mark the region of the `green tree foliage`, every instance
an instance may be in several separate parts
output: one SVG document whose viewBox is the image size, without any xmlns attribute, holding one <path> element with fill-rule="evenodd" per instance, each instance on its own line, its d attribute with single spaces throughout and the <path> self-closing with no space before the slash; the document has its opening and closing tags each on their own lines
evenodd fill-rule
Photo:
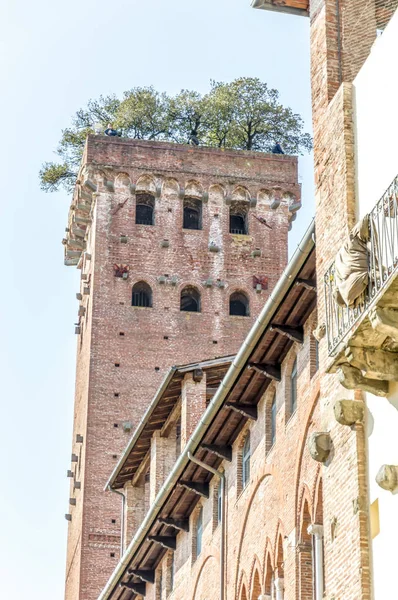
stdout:
<svg viewBox="0 0 398 600">
<path fill-rule="evenodd" d="M 137 87 L 125 92 L 121 101 L 115 96 L 101 97 L 97 100 L 90 100 L 86 108 L 79 110 L 72 120 L 71 127 L 64 130 L 56 152 L 60 162 L 45 162 L 39 174 L 42 190 L 54 191 L 62 187 L 68 191 L 72 189 L 76 178 L 87 135 L 100 131 L 104 131 L 109 123 L 120 132 L 121 136 L 139 139 L 171 141 L 179 143 L 195 143 L 205 146 L 268 152 L 276 142 L 280 142 L 287 154 L 299 154 L 312 149 L 312 142 L 309 134 L 303 132 L 303 122 L 300 116 L 279 102 L 279 93 L 256 78 L 239 78 L 229 83 L 211 82 L 210 92 L 202 96 L 196 91 L 184 90 L 172 97 L 158 92 L 152 87 Z"/>
</svg>

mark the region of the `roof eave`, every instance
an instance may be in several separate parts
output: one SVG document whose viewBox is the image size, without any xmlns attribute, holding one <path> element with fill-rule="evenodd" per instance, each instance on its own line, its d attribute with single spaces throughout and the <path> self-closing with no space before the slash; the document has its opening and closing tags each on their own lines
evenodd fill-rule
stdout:
<svg viewBox="0 0 398 600">
<path fill-rule="evenodd" d="M 308 17 L 309 15 L 308 11 L 304 9 L 300 9 L 292 7 L 282 6 L 278 6 L 270 3 L 269 0 L 253 0 L 252 4 L 252 8 L 261 9 L 276 12 L 295 15 L 300 16 Z"/>
</svg>

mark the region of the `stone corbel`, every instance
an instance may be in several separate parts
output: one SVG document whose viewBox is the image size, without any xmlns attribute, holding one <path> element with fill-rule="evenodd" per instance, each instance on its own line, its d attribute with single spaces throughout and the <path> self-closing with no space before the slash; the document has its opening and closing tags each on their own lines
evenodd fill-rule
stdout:
<svg viewBox="0 0 398 600">
<path fill-rule="evenodd" d="M 389 387 L 387 381 L 381 381 L 364 377 L 360 369 L 354 367 L 347 363 L 341 365 L 337 372 L 341 385 L 347 389 L 354 390 L 361 390 L 378 396 L 387 397 Z"/>
<path fill-rule="evenodd" d="M 327 432 L 316 432 L 311 434 L 308 440 L 308 448 L 311 456 L 314 460 L 318 462 L 325 463 L 327 460 L 330 454 L 332 444 L 331 443 L 331 435 Z"/>
<path fill-rule="evenodd" d="M 392 465 L 383 465 L 379 470 L 376 476 L 376 481 L 379 486 L 383 489 L 387 490 L 393 493 L 398 491 L 398 466 Z"/>
<path fill-rule="evenodd" d="M 398 380 L 398 353 L 385 351 L 381 349 L 356 347 L 349 346 L 345 351 L 345 355 L 347 360 L 351 366 L 365 372 L 367 376 L 373 379 L 386 381 L 387 380 Z"/>
<path fill-rule="evenodd" d="M 323 339 L 326 333 L 326 327 L 325 323 L 320 323 L 312 333 L 315 339 L 316 339 L 319 343 L 321 339 Z"/>
<path fill-rule="evenodd" d="M 358 422 L 362 422 L 364 418 L 364 406 L 362 402 L 351 400 L 338 400 L 334 406 L 334 414 L 337 422 L 343 425 L 351 426 Z"/>
<path fill-rule="evenodd" d="M 384 308 L 377 306 L 369 310 L 369 319 L 372 326 L 376 331 L 392 338 L 396 342 L 398 342 L 398 310 L 391 308 Z"/>
</svg>

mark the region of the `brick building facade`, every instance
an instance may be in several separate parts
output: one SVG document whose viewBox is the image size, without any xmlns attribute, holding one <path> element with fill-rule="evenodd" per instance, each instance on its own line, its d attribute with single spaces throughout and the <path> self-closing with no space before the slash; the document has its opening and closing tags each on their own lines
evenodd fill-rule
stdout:
<svg viewBox="0 0 398 600">
<path fill-rule="evenodd" d="M 66 585 L 66 599 L 96 599 L 120 557 L 120 496 L 104 492 L 105 484 L 129 438 L 170 366 L 232 354 L 236 352 L 284 268 L 287 258 L 287 231 L 300 205 L 300 187 L 297 182 L 297 158 L 187 147 L 173 144 L 91 136 L 88 140 L 70 210 L 65 244 L 65 264 L 81 268 L 81 287 L 77 295 L 79 301 L 77 365 L 71 479 Z"/>
</svg>

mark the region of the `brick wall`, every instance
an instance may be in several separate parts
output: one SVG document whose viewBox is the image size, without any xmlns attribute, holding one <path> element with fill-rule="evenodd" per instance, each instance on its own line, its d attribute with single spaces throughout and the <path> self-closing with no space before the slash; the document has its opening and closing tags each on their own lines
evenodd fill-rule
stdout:
<svg viewBox="0 0 398 600">
<path fill-rule="evenodd" d="M 80 318 L 81 333 L 78 342 L 74 432 L 84 436 L 78 468 L 82 488 L 75 491 L 77 506 L 71 507 L 72 521 L 69 525 L 66 584 L 66 598 L 88 600 L 96 598 L 119 559 L 120 497 L 102 490 L 131 434 L 122 424 L 130 421 L 134 430 L 169 366 L 235 353 L 286 264 L 289 205 L 300 198 L 296 158 L 186 147 L 171 144 L 93 137 L 85 149 L 84 168 L 97 186 L 87 249 L 92 260 L 85 259 L 82 266 L 81 302 L 87 313 Z M 183 194 L 203 199 L 203 230 L 182 230 Z M 135 225 L 135 193 L 140 190 L 152 193 L 155 203 L 155 226 Z M 234 200 L 247 203 L 249 235 L 235 236 L 229 233 L 229 203 Z M 193 285 L 201 292 L 201 313 L 180 312 L 180 293 L 185 285 Z M 229 295 L 236 290 L 244 290 L 250 302 L 250 317 L 229 316 Z M 132 285 L 143 280 L 152 287 L 152 308 L 131 307 Z M 253 286 L 253 277 L 268 277 L 268 288 L 258 293 Z M 128 280 L 114 276 L 114 264 L 129 266 Z M 267 219 L 271 230 L 256 219 L 254 213 Z M 219 247 L 219 253 L 208 250 L 211 241 Z M 149 503 L 149 482 L 145 493 Z M 211 278 L 212 286 L 204 284 Z"/>
<path fill-rule="evenodd" d="M 376 34 L 375 4 L 373 0 L 343 1 L 326 1 L 317 3 L 317 9 L 311 16 L 311 39 L 315 182 L 316 186 L 316 227 L 317 249 L 318 323 L 326 323 L 323 288 L 324 275 L 357 217 L 354 181 L 355 157 L 352 111 L 352 80 L 368 56 Z M 353 600 L 370 598 L 370 546 L 367 521 L 367 490 L 365 473 L 366 457 L 363 428 L 361 424 L 351 429 L 337 425 L 333 415 L 333 406 L 337 399 L 359 396 L 344 389 L 339 383 L 336 375 L 326 374 L 330 361 L 327 354 L 327 343 L 325 337 L 319 344 L 320 372 L 320 397 L 319 406 L 322 431 L 329 431 L 332 438 L 334 458 L 323 478 L 323 508 L 325 527 L 325 578 L 327 590 L 331 597 Z"/>
<path fill-rule="evenodd" d="M 315 313 L 306 321 L 304 344 L 292 348 L 282 365 L 282 382 L 269 387 L 258 404 L 258 421 L 248 423 L 234 444 L 232 462 L 222 462 L 226 480 L 226 575 L 227 597 L 236 600 L 257 600 L 260 594 L 270 594 L 276 583 L 283 586 L 286 600 L 313 600 L 311 539 L 306 529 L 310 523 L 323 523 L 322 494 L 322 480 L 327 474 L 330 467 L 329 463 L 322 467 L 311 458 L 307 446 L 308 436 L 321 427 L 320 407 L 318 402 L 320 373 L 315 370 L 311 358 L 311 342 Z M 170 559 L 165 555 L 157 569 L 157 582 L 162 572 L 163 598 L 174 600 L 202 600 L 219 595 L 219 563 L 220 529 L 216 512 L 218 478 L 211 479 L 209 499 L 199 501 L 191 515 L 189 532 L 180 532 L 177 537 L 177 548 L 174 554 L 174 590 L 164 586 L 170 569 Z M 286 408 L 289 404 L 289 386 L 285 383 L 290 376 L 292 362 L 298 357 L 298 400 L 296 412 L 287 419 Z M 251 440 L 250 480 L 243 490 L 241 484 L 241 450 L 248 432 Z M 277 425 L 275 442 L 269 450 L 270 398 L 277 393 Z M 197 528 L 198 514 L 203 509 L 203 528 L 202 551 L 196 556 Z M 159 589 L 147 583 L 146 599 L 153 600 L 160 598 Z M 332 596 L 334 589 L 332 576 L 329 580 L 328 598 Z M 340 529 L 339 535 L 344 539 L 344 532 Z"/>
</svg>

